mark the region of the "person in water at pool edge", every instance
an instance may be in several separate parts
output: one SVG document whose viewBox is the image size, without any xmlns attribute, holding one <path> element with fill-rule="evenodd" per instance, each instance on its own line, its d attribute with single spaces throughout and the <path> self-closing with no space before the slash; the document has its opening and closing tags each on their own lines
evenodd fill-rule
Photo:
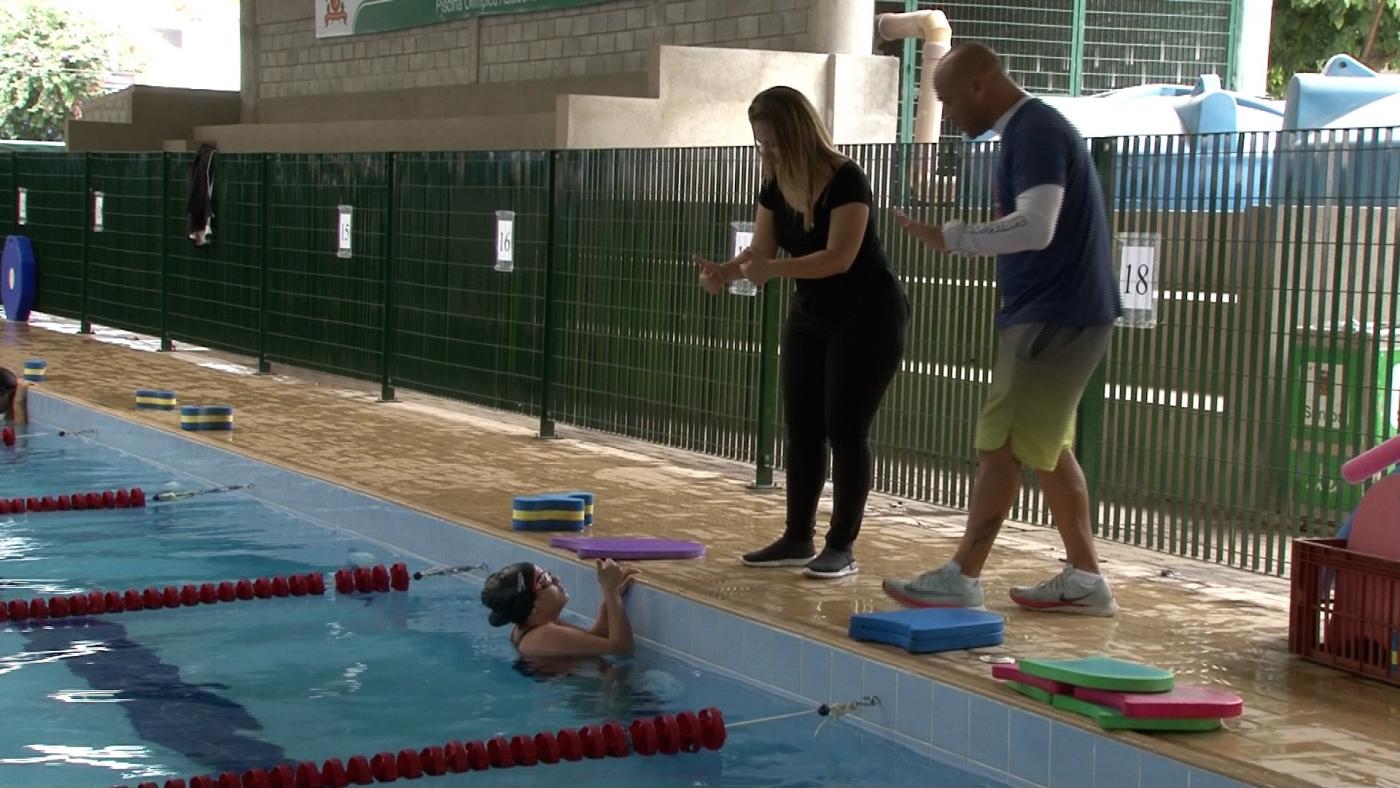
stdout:
<svg viewBox="0 0 1400 788">
<path fill-rule="evenodd" d="M 488 577 L 481 593 L 481 600 L 491 611 L 488 623 L 497 627 L 512 623 L 511 642 L 523 657 L 590 656 L 631 653 L 633 649 L 632 630 L 621 599 L 637 570 L 618 565 L 610 559 L 597 562 L 597 578 L 602 598 L 595 624 L 588 631 L 562 621 L 561 615 L 568 601 L 568 594 L 558 579 L 539 566 L 529 563 L 517 563 L 504 567 Z"/>
<path fill-rule="evenodd" d="M 15 425 L 27 423 L 27 391 L 29 384 L 16 376 L 13 372 L 6 368 L 0 366 L 0 423 Z"/>
</svg>

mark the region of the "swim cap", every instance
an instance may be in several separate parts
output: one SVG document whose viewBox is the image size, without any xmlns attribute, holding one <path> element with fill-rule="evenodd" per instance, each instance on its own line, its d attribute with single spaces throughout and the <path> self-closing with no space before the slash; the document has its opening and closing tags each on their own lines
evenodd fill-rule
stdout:
<svg viewBox="0 0 1400 788">
<path fill-rule="evenodd" d="M 15 394 L 18 388 L 18 380 L 14 373 L 4 367 L 0 367 L 0 416 L 6 415 L 12 405 Z"/>
<path fill-rule="evenodd" d="M 491 609 L 489 623 L 496 628 L 509 623 L 519 625 L 524 623 L 533 609 L 535 600 L 534 586 L 535 566 L 529 563 L 517 563 L 502 568 L 487 578 L 481 593 L 481 602 Z"/>
</svg>

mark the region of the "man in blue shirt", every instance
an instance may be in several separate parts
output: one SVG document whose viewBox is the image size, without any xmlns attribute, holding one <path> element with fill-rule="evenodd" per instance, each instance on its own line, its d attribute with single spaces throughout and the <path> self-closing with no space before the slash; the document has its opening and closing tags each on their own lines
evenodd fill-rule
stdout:
<svg viewBox="0 0 1400 788">
<path fill-rule="evenodd" d="M 1076 411 L 1086 383 L 1107 352 L 1112 326 L 1123 311 L 1114 279 L 1103 192 L 1083 138 L 1056 110 L 1029 96 L 1006 75 L 996 54 L 981 44 L 964 44 L 953 50 L 938 66 L 934 84 L 948 116 L 971 138 L 995 129 L 1002 139 L 994 185 L 996 220 L 970 225 L 956 220 L 933 226 L 896 215 L 902 227 L 937 252 L 974 256 L 997 255 L 997 279 L 1002 305 L 996 317 L 998 345 L 991 390 L 975 430 L 979 461 L 966 532 L 952 561 L 909 582 L 885 580 L 884 590 L 902 604 L 925 607 L 984 607 L 984 596 L 979 577 L 1001 526 L 1018 494 L 1023 463 L 1034 467 L 1066 549 L 1068 565 L 1058 576 L 1034 586 L 1012 588 L 1011 599 L 1027 609 L 1111 616 L 1118 606 L 1096 560 L 1085 477 L 1071 449 Z"/>
</svg>

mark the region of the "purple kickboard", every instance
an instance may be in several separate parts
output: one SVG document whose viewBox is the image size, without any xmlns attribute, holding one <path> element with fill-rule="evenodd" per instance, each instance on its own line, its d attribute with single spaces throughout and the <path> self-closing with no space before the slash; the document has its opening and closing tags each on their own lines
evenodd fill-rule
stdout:
<svg viewBox="0 0 1400 788">
<path fill-rule="evenodd" d="M 623 538 L 567 537 L 557 536 L 550 539 L 550 546 L 573 551 L 581 558 L 608 558 L 628 560 L 687 559 L 704 557 L 705 547 L 695 542 L 648 538 Z"/>
</svg>

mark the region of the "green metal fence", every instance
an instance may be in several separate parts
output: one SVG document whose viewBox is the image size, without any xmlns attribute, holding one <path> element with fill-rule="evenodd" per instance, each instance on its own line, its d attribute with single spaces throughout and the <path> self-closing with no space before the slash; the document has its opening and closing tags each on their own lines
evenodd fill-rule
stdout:
<svg viewBox="0 0 1400 788">
<path fill-rule="evenodd" d="M 266 236 L 263 218 L 265 156 L 244 154 L 218 156 L 213 198 L 217 231 L 200 247 L 190 238 L 188 204 L 194 160 L 193 154 L 167 154 L 165 198 L 165 229 L 161 247 L 165 252 L 167 338 L 252 356 L 261 356 L 260 331 L 260 306 L 262 302 L 263 246 Z"/>
<path fill-rule="evenodd" d="M 383 154 L 301 154 L 272 157 L 266 199 L 268 240 L 265 283 L 266 359 L 353 377 L 377 379 L 381 376 L 385 305 L 385 268 L 390 247 L 388 228 L 390 156 Z M 343 254 L 338 239 L 341 206 L 350 209 L 349 247 Z"/>
<path fill-rule="evenodd" d="M 31 239 L 36 258 L 45 261 L 38 271 L 38 285 L 44 311 L 76 319 L 83 315 L 84 307 L 86 246 L 90 234 L 87 229 L 89 210 L 86 198 L 87 159 L 84 155 L 16 152 L 14 156 L 16 200 L 25 202 L 27 218 L 20 230 Z"/>
<path fill-rule="evenodd" d="M 790 287 L 773 283 L 755 296 L 707 296 L 697 287 L 692 255 L 726 260 L 754 210 L 759 160 L 751 148 L 538 152 L 219 156 L 215 164 L 214 234 L 208 247 L 195 247 L 186 236 L 189 156 L 14 154 L 11 179 L 28 191 L 28 233 L 39 257 L 40 310 L 380 382 L 387 399 L 401 386 L 539 416 L 543 435 L 560 421 L 754 463 L 759 485 L 782 465 L 777 336 Z M 1082 408 L 1077 449 L 1089 477 L 1099 533 L 1114 540 L 1273 574 L 1285 573 L 1293 536 L 1331 533 L 1360 497 L 1337 474 L 1341 460 L 1400 431 L 1400 296 L 1400 138 L 1393 129 L 1097 139 L 1091 145 L 1108 198 L 1122 285 L 1134 306 Z M 857 146 L 846 150 L 871 176 L 876 224 L 913 303 L 910 346 L 874 428 L 879 490 L 958 508 L 968 505 L 975 469 L 972 428 L 990 382 L 997 301 L 993 261 L 932 254 L 896 230 L 891 207 L 930 219 L 983 219 L 990 211 L 995 144 Z M 1033 484 L 1026 486 L 1013 516 L 1046 525 L 1050 516 Z M 513 218 L 509 266 L 499 264 L 501 217 Z M 339 238 L 341 205 L 353 207 L 348 257 Z M 97 190 L 103 192 L 102 232 L 92 228 Z"/>
</svg>

